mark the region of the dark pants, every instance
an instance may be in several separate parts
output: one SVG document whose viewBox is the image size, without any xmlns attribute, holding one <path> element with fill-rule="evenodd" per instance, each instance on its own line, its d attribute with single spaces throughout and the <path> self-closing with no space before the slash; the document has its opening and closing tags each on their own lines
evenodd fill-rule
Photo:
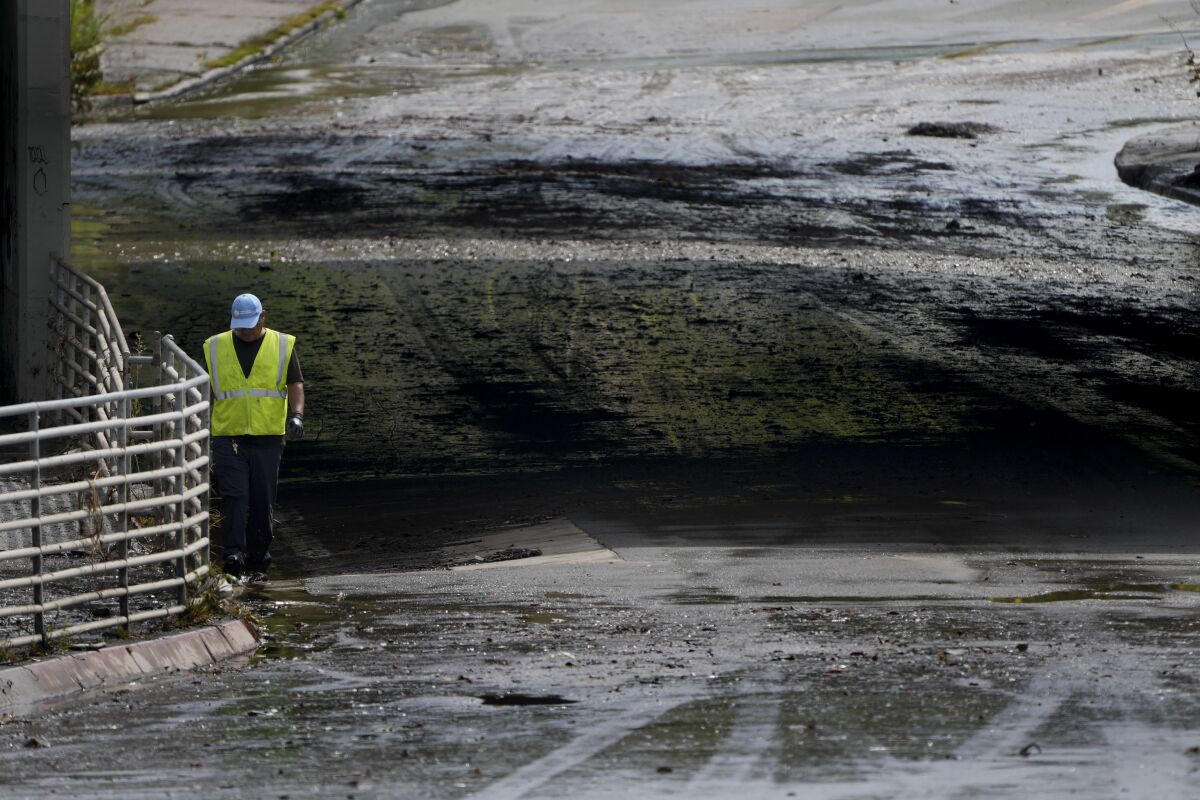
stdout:
<svg viewBox="0 0 1200 800">
<path fill-rule="evenodd" d="M 281 437 L 240 436 L 236 437 L 212 437 L 212 454 L 222 506 L 223 553 L 225 558 L 241 554 L 248 570 L 266 572 L 271 561 L 269 549 L 273 538 L 273 506 L 276 500 L 279 470 L 284 444 Z"/>
</svg>

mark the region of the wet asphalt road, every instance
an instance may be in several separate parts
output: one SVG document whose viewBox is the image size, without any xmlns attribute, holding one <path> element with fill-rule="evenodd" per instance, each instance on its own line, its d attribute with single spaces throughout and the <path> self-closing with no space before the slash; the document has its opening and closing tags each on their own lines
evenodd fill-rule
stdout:
<svg viewBox="0 0 1200 800">
<path fill-rule="evenodd" d="M 561 4 L 393 3 L 378 0 L 273 64 L 198 99 L 76 129 L 76 260 L 106 282 L 128 327 L 171 330 L 192 348 L 217 325 L 227 297 L 250 288 L 265 297 L 272 324 L 301 333 L 313 437 L 288 451 L 276 585 L 245 599 L 273 637 L 252 665 L 176 677 L 0 727 L 0 786 L 13 795 L 467 797 L 751 796 L 820 798 L 1107 797 L 1188 794 L 1199 766 L 1194 684 L 1196 560 L 1196 219 L 1192 209 L 1118 184 L 1110 160 L 1127 138 L 1196 111 L 1164 13 L 1190 25 L 1187 4 L 948 9 L 904 2 L 799 11 L 782 3 L 573 9 Z M 565 519 L 616 553 L 611 562 L 445 571 L 486 551 L 484 533 Z M 919 122 L 971 122 L 975 139 L 909 135 Z M 36 734 L 52 747 L 22 748 Z"/>
<path fill-rule="evenodd" d="M 926 497 L 888 476 L 858 474 L 867 496 L 808 496 L 783 468 L 765 476 L 730 463 L 697 480 L 645 475 L 571 519 L 620 556 L 597 563 L 541 566 L 512 562 L 491 569 L 333 575 L 273 586 L 242 597 L 263 619 L 272 636 L 251 665 L 161 679 L 0 726 L 0 759 L 8 796 L 217 797 L 724 797 L 739 796 L 832 798 L 1140 796 L 1185 793 L 1198 769 L 1194 653 L 1198 634 L 1193 487 L 1155 477 L 1131 483 L 1058 464 L 993 470 L 986 482 L 962 478 L 956 464 L 928 465 L 917 485 L 936 479 L 953 494 Z M 1029 481 L 1059 480 L 1053 514 Z M 22 748 L 33 735 L 50 746 Z"/>
</svg>

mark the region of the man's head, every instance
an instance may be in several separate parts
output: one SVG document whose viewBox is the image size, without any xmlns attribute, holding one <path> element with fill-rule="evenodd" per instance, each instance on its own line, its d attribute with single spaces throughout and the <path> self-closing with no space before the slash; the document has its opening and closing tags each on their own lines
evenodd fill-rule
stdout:
<svg viewBox="0 0 1200 800">
<path fill-rule="evenodd" d="M 254 341 L 263 335 L 265 320 L 265 313 L 261 302 L 254 294 L 241 294 L 233 301 L 232 308 L 231 328 L 238 337 L 246 341 Z"/>
</svg>

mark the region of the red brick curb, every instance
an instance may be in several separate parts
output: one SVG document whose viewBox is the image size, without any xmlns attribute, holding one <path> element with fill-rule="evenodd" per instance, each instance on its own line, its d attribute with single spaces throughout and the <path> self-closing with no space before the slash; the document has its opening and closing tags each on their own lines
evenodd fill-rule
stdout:
<svg viewBox="0 0 1200 800">
<path fill-rule="evenodd" d="M 258 631 L 246 621 L 236 620 L 213 626 L 207 626 L 160 638 L 47 660 L 0 670 L 0 712 L 6 712 L 61 698 L 73 694 L 128 682 L 137 678 L 175 672 L 212 664 L 254 651 L 259 645 Z"/>
</svg>

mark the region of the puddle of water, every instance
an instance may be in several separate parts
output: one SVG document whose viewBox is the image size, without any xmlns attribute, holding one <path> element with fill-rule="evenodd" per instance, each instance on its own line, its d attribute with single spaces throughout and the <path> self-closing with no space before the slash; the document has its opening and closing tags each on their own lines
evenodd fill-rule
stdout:
<svg viewBox="0 0 1200 800">
<path fill-rule="evenodd" d="M 1135 117 L 1111 121 L 1107 125 L 1108 129 L 1116 130 L 1176 123 L 1184 122 L 1188 120 L 1172 116 L 1159 116 L 1155 117 Z"/>
<path fill-rule="evenodd" d="M 565 705 L 578 703 L 579 701 L 563 697 L 559 695 L 531 695 L 516 693 L 506 693 L 502 694 L 486 694 L 478 696 L 483 704 L 489 706 L 523 706 L 546 705 Z"/>
<path fill-rule="evenodd" d="M 737 603 L 741 602 L 741 598 L 735 595 L 725 593 L 714 590 L 685 590 L 667 595 L 668 600 L 680 605 L 715 605 Z"/>
<path fill-rule="evenodd" d="M 1054 185 L 1066 185 L 1078 183 L 1084 180 L 1082 176 L 1070 174 L 1072 175 L 1063 175 L 1041 178 L 1040 183 L 1047 186 Z"/>
<path fill-rule="evenodd" d="M 824 504 L 847 505 L 858 503 L 866 502 L 867 498 L 859 497 L 852 495 L 842 495 L 842 496 L 819 498 L 814 502 Z"/>
<path fill-rule="evenodd" d="M 1077 601 L 1082 600 L 1150 600 L 1159 598 L 1166 590 L 1165 586 L 1150 584 L 1116 584 L 1094 589 L 1054 591 L 1038 595 L 988 598 L 990 602 L 997 603 L 1024 604 Z"/>
<path fill-rule="evenodd" d="M 1037 40 L 1004 40 L 985 43 L 943 54 L 941 58 L 953 60 L 962 59 L 990 53 L 994 51 L 1006 49 L 1015 45 L 1032 44 Z"/>
<path fill-rule="evenodd" d="M 525 615 L 521 617 L 522 621 L 532 624 L 551 625 L 568 623 L 572 621 L 569 617 L 559 614 L 551 612 L 538 612 Z"/>
<path fill-rule="evenodd" d="M 1090 39 L 1079 42 L 1063 49 L 1083 49 L 1098 48 L 1114 44 L 1125 44 L 1138 38 L 1138 34 L 1124 34 Z"/>
<path fill-rule="evenodd" d="M 730 558 L 739 559 L 750 559 L 767 558 L 772 557 L 778 554 L 778 550 L 772 548 L 750 547 L 740 547 L 728 553 Z"/>
<path fill-rule="evenodd" d="M 356 616 L 365 614 L 373 617 L 379 612 L 376 604 L 360 599 L 349 600 L 311 595 L 302 588 L 272 588 L 270 584 L 249 590 L 241 596 L 260 616 L 259 621 L 270 637 L 259 649 L 251 661 L 266 659 L 299 659 L 311 653 L 326 650 L 336 643 L 335 631 L 331 630 L 331 623 L 347 623 Z"/>
</svg>

